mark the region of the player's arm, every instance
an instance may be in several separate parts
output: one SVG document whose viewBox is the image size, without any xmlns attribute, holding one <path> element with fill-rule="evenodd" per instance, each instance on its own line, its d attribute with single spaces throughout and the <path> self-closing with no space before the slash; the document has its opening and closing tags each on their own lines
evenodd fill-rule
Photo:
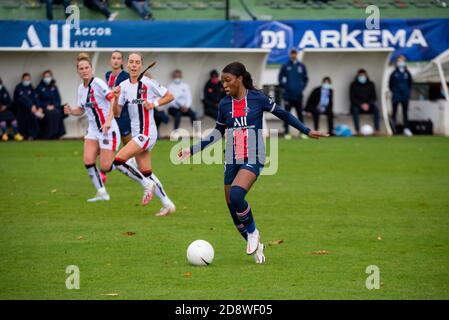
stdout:
<svg viewBox="0 0 449 320">
<path fill-rule="evenodd" d="M 83 114 L 84 114 L 85 111 L 84 108 L 77 106 L 79 107 L 72 108 L 67 104 L 65 105 L 64 106 L 64 114 L 69 115 L 79 116 Z"/>
<path fill-rule="evenodd" d="M 121 94 L 121 88 L 122 87 L 118 86 L 113 89 L 114 97 L 114 99 L 112 103 L 112 110 L 113 112 L 109 114 L 113 114 L 116 117 L 120 117 L 122 111 L 123 105 L 124 104 L 119 103 L 120 98 Z"/>
<path fill-rule="evenodd" d="M 198 152 L 202 151 L 204 149 L 208 146 L 218 141 L 222 138 L 224 134 L 226 129 L 226 125 L 220 123 L 216 123 L 216 125 L 212 132 L 210 133 L 206 137 L 196 144 L 187 149 L 183 149 L 178 151 L 178 157 L 182 160 L 183 160 L 193 155 Z"/>
<path fill-rule="evenodd" d="M 269 98 L 269 106 L 272 108 L 268 111 L 280 119 L 284 121 L 301 132 L 313 138 L 318 139 L 321 137 L 326 137 L 330 135 L 317 131 L 311 130 L 310 128 L 306 127 L 304 123 L 303 123 L 289 112 L 283 109 L 278 106 Z"/>
<path fill-rule="evenodd" d="M 109 101 L 110 107 L 110 108 L 107 119 L 106 120 L 102 127 L 104 133 L 107 134 L 107 133 L 111 126 L 114 115 L 113 108 L 114 105 L 116 100 L 119 100 L 115 98 L 115 93 L 112 91 L 105 96 L 108 101 Z"/>
</svg>

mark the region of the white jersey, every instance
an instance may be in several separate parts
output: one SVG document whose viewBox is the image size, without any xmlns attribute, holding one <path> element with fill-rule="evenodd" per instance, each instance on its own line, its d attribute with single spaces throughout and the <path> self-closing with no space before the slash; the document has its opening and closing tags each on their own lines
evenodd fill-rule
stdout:
<svg viewBox="0 0 449 320">
<path fill-rule="evenodd" d="M 101 131 L 101 127 L 105 122 L 110 112 L 112 112 L 110 105 L 110 100 L 112 100 L 114 96 L 113 92 L 108 87 L 104 81 L 97 77 L 94 77 L 86 87 L 81 83 L 78 89 L 78 105 L 86 111 L 89 123 L 89 129 Z"/>
<path fill-rule="evenodd" d="M 135 137 L 142 135 L 146 137 L 152 137 L 154 141 L 157 137 L 157 128 L 154 119 L 153 110 L 147 110 L 143 104 L 144 101 L 153 102 L 164 96 L 167 92 L 167 89 L 154 80 L 144 76 L 143 78 L 136 83 L 132 84 L 129 79 L 126 80 L 120 83 L 121 92 L 118 104 L 122 106 L 128 103 L 128 109 L 131 125 L 132 136 Z"/>
</svg>

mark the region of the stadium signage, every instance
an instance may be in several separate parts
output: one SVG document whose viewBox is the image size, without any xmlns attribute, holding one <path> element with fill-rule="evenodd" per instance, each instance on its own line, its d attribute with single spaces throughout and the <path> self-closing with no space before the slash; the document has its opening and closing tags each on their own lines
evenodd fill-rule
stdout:
<svg viewBox="0 0 449 320">
<path fill-rule="evenodd" d="M 103 21 L 81 21 L 78 29 L 62 22 L 34 21 L 0 21 L 0 47 L 31 49 L 49 48 L 53 49 L 82 48 L 231 48 L 267 48 L 271 50 L 267 63 L 282 63 L 287 61 L 289 48 L 344 48 L 367 49 L 391 47 L 395 49 L 392 59 L 401 54 L 405 55 L 409 61 L 421 61 L 430 60 L 449 48 L 449 19 L 384 19 L 380 21 L 379 29 L 367 29 L 365 20 L 347 20 L 315 20 L 253 21 L 157 21 L 150 23 L 143 21 L 135 21 L 131 23 L 124 21 L 107 22 Z"/>
</svg>

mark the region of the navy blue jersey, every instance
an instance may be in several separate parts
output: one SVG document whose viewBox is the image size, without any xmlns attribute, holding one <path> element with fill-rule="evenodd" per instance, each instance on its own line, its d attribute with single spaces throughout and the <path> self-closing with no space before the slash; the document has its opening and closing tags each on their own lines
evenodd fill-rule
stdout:
<svg viewBox="0 0 449 320">
<path fill-rule="evenodd" d="M 228 129 L 226 145 L 226 161 L 232 160 L 251 159 L 257 160 L 263 163 L 264 162 L 265 150 L 261 129 L 263 129 L 263 111 L 270 112 L 279 118 L 285 121 L 303 133 L 307 134 L 311 131 L 305 125 L 291 114 L 278 106 L 272 99 L 267 97 L 263 92 L 255 90 L 247 90 L 247 95 L 238 101 L 230 96 L 226 96 L 220 101 L 216 125 L 216 129 L 220 131 L 223 136 L 225 129 Z M 215 142 L 212 135 L 203 140 L 199 145 L 192 147 L 191 152 L 193 154 L 203 149 L 209 144 Z"/>
<path fill-rule="evenodd" d="M 129 78 L 129 74 L 126 71 L 122 70 L 119 74 L 115 75 L 110 71 L 106 72 L 105 77 L 106 82 L 110 89 L 116 87 L 122 82 L 128 79 Z"/>
</svg>

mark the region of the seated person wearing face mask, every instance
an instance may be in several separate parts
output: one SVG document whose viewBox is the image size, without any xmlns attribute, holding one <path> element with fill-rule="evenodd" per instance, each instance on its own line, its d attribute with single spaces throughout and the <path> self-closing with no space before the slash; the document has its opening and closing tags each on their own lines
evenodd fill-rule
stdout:
<svg viewBox="0 0 449 320">
<path fill-rule="evenodd" d="M 42 120 L 42 138 L 47 139 L 57 139 L 65 134 L 65 130 L 63 122 L 64 117 L 63 108 L 61 105 L 61 100 L 59 92 L 50 70 L 47 70 L 43 72 L 41 81 L 36 89 L 36 96 L 38 105 L 44 112 L 45 116 Z"/>
<path fill-rule="evenodd" d="M 17 117 L 19 132 L 29 140 L 33 140 L 37 138 L 39 134 L 39 125 L 38 120 L 44 118 L 44 113 L 42 108 L 38 107 L 37 104 L 36 94 L 31 82 L 31 75 L 28 73 L 24 73 L 21 78 L 22 80 L 16 87 L 14 93 L 14 106 L 17 113 Z"/>
<path fill-rule="evenodd" d="M 307 101 L 306 106 L 306 111 L 311 113 L 313 117 L 314 124 L 314 128 L 316 131 L 319 130 L 319 118 L 321 114 L 327 115 L 328 125 L 328 132 L 330 135 L 334 135 L 333 120 L 334 117 L 333 112 L 333 91 L 331 87 L 331 81 L 330 77 L 324 77 L 321 85 L 313 89 Z"/>
<path fill-rule="evenodd" d="M 182 72 L 179 70 L 175 70 L 172 74 L 173 81 L 168 85 L 168 91 L 174 95 L 174 100 L 170 103 L 168 113 L 174 117 L 174 130 L 178 130 L 182 116 L 186 116 L 190 117 L 191 121 L 196 121 L 196 113 L 191 109 L 192 103 L 192 98 L 190 88 L 188 84 L 182 81 Z"/>
<path fill-rule="evenodd" d="M 3 141 L 8 141 L 10 137 L 8 127 L 11 127 L 11 132 L 14 137 L 15 141 L 22 141 L 23 139 L 22 135 L 18 131 L 18 127 L 16 118 L 12 110 L 12 102 L 9 94 L 3 83 L 2 79 L 0 77 L 0 135 Z"/>
<path fill-rule="evenodd" d="M 350 88 L 351 114 L 352 113 L 356 134 L 359 135 L 360 133 L 360 113 L 364 113 L 373 114 L 373 122 L 376 134 L 378 134 L 380 129 L 380 120 L 379 111 L 375 103 L 377 99 L 374 83 L 369 79 L 367 72 L 363 69 L 359 69 L 356 76 L 355 80 L 351 83 Z"/>
</svg>

